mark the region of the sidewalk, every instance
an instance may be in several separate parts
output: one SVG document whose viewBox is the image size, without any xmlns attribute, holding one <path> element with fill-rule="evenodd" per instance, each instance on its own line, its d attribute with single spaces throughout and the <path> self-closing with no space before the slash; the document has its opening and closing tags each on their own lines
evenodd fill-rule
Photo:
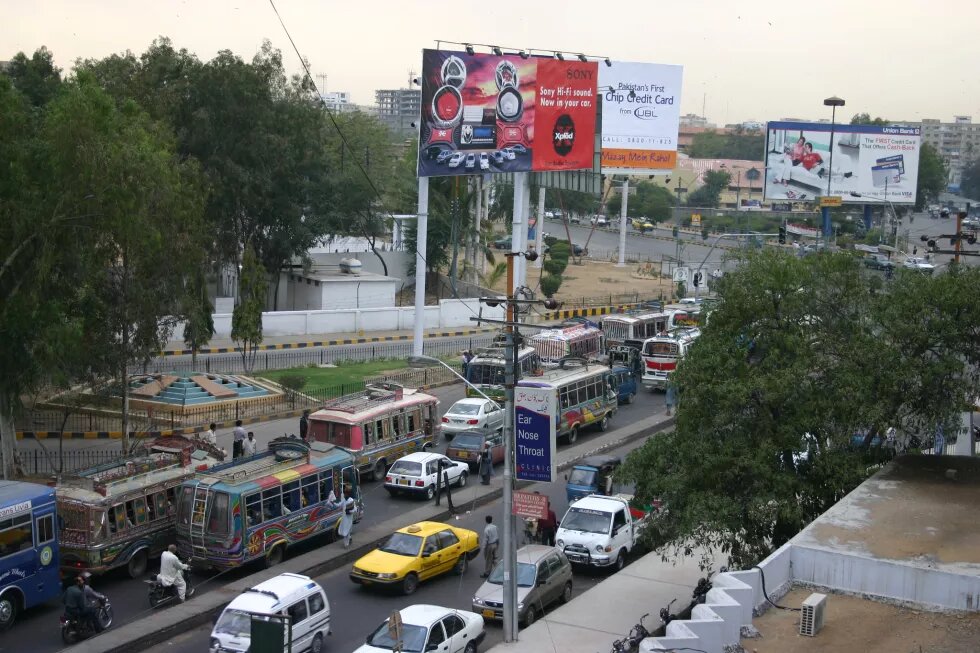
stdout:
<svg viewBox="0 0 980 653">
<path fill-rule="evenodd" d="M 403 514 L 402 524 L 383 523 L 355 531 L 355 546 L 347 551 L 334 543 L 288 560 L 270 570 L 263 570 L 182 604 L 163 609 L 147 617 L 116 628 L 111 628 L 100 635 L 65 649 L 63 653 L 125 653 L 142 650 L 168 639 L 174 635 L 210 622 L 230 600 L 245 590 L 267 579 L 286 572 L 315 576 L 350 564 L 378 546 L 396 529 L 403 525 L 425 520 L 444 521 L 449 518 L 449 513 L 430 504 L 426 504 Z M 597 446 L 592 442 L 566 448 L 556 455 L 559 471 L 565 470 L 584 457 L 615 448 L 665 430 L 672 426 L 674 419 L 660 413 L 637 421 L 622 429 L 618 436 Z M 475 484 L 475 505 L 483 505 L 499 498 L 502 494 L 502 486 L 495 484 L 488 487 Z"/>
</svg>

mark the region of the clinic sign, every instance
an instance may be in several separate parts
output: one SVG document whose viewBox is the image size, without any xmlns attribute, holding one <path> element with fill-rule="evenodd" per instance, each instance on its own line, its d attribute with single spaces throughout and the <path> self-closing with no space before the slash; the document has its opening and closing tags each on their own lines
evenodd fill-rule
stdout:
<svg viewBox="0 0 980 653">
<path fill-rule="evenodd" d="M 556 420 L 557 408 L 557 396 L 554 388 L 519 387 L 515 388 L 515 457 L 516 479 L 539 482 L 554 482 L 556 478 L 556 465 L 555 456 L 557 444 Z"/>
<path fill-rule="evenodd" d="M 601 66 L 599 70 L 599 93 L 602 99 L 601 124 L 601 167 L 603 173 L 612 174 L 625 172 L 650 173 L 671 171 L 676 167 L 682 78 L 683 67 L 674 65 L 614 61 L 611 66 Z"/>
</svg>

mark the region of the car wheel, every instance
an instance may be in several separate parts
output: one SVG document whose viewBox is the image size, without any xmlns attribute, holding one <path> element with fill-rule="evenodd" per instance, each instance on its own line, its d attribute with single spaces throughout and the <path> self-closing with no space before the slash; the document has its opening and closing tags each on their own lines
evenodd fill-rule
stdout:
<svg viewBox="0 0 980 653">
<path fill-rule="evenodd" d="M 432 500 L 434 498 L 435 494 L 435 488 L 433 485 L 429 485 L 426 489 L 426 497 L 428 500 Z"/>
<path fill-rule="evenodd" d="M 524 619 L 524 626 L 525 628 L 531 625 L 535 622 L 537 618 L 536 611 L 533 605 L 529 605 L 527 609 Z"/>
<path fill-rule="evenodd" d="M 599 424 L 599 429 L 602 433 L 608 431 L 609 425 L 609 417 L 607 413 L 600 421 Z"/>
<path fill-rule="evenodd" d="M 9 592 L 0 597 L 0 632 L 11 627 L 15 620 L 19 609 L 18 600 L 12 592 Z"/>
<path fill-rule="evenodd" d="M 620 571 L 625 567 L 626 563 L 626 551 L 621 549 L 616 559 L 615 566 L 615 571 Z"/>
<path fill-rule="evenodd" d="M 467 480 L 468 475 L 466 471 L 462 471 L 458 479 L 458 487 L 462 488 L 466 486 Z"/>
<path fill-rule="evenodd" d="M 569 432 L 567 436 L 567 440 L 569 444 L 573 444 L 577 441 L 578 437 L 578 426 L 572 428 Z"/>
<path fill-rule="evenodd" d="M 570 581 L 565 584 L 563 592 L 559 599 L 562 604 L 568 603 L 571 600 L 573 592 L 573 585 L 571 581 Z"/>
<path fill-rule="evenodd" d="M 146 573 L 147 565 L 147 554 L 145 550 L 141 550 L 134 554 L 130 559 L 127 565 L 127 570 L 130 578 L 135 579 L 142 577 Z"/>
<path fill-rule="evenodd" d="M 477 644 L 475 641 L 471 641 L 466 644 L 465 650 L 464 648 L 464 653 L 477 653 L 478 647 L 477 649 Z"/>
<path fill-rule="evenodd" d="M 626 402 L 627 404 L 631 405 L 634 403 L 636 394 L 637 393 L 633 392 L 628 395 Z"/>
<path fill-rule="evenodd" d="M 317 633 L 312 642 L 311 641 L 310 652 L 313 653 L 321 653 L 323 649 L 323 637 L 322 633 Z"/>
<path fill-rule="evenodd" d="M 402 582 L 402 591 L 404 595 L 413 595 L 418 588 L 419 583 L 418 576 L 414 573 L 409 573 Z"/>
<path fill-rule="evenodd" d="M 276 566 L 283 561 L 285 545 L 276 545 L 267 553 L 264 559 L 264 564 L 266 568 L 271 568 Z"/>
<path fill-rule="evenodd" d="M 468 563 L 467 556 L 464 554 L 459 557 L 454 567 L 454 573 L 461 576 L 464 575 L 468 567 Z"/>
</svg>

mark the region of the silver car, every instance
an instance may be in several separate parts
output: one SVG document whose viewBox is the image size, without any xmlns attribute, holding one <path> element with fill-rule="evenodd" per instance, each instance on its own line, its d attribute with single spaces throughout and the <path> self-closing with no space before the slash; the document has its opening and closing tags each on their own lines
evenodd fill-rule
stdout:
<svg viewBox="0 0 980 653">
<path fill-rule="evenodd" d="M 522 547 L 517 552 L 518 617 L 523 627 L 527 627 L 543 614 L 548 606 L 556 602 L 566 603 L 573 597 L 573 578 L 571 565 L 563 552 L 553 547 L 535 544 Z M 502 562 L 497 564 L 490 576 L 477 591 L 472 600 L 472 611 L 481 614 L 485 620 L 503 620 L 503 566 Z"/>
<path fill-rule="evenodd" d="M 442 431 L 447 440 L 451 440 L 456 433 L 468 430 L 479 429 L 485 429 L 492 432 L 502 430 L 505 415 L 503 409 L 495 402 L 480 398 L 464 398 L 454 403 L 442 417 Z"/>
</svg>

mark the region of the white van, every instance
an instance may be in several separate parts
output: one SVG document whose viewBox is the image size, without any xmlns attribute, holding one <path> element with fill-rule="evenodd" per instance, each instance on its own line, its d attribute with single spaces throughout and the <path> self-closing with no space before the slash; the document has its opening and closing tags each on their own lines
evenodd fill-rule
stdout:
<svg viewBox="0 0 980 653">
<path fill-rule="evenodd" d="M 330 606 L 323 588 L 309 577 L 291 573 L 284 573 L 246 590 L 232 601 L 223 611 L 215 623 L 210 640 L 210 653 L 242 653 L 249 649 L 252 617 L 267 617 L 271 615 L 289 616 L 292 629 L 292 651 L 319 653 L 324 649 L 324 638 L 330 634 Z"/>
</svg>

